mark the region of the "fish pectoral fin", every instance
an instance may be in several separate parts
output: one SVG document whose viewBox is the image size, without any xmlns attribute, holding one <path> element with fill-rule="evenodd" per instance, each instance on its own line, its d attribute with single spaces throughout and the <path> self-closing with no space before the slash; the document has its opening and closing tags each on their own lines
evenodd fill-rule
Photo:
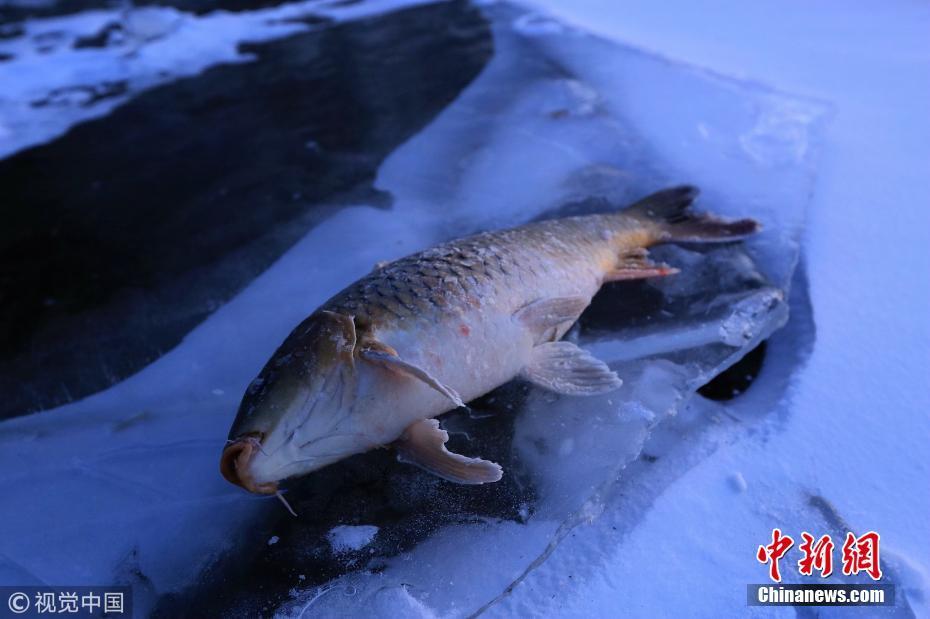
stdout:
<svg viewBox="0 0 930 619">
<path fill-rule="evenodd" d="M 403 361 L 392 348 L 379 342 L 368 342 L 365 347 L 359 352 L 359 356 L 366 361 L 401 375 L 417 379 L 448 398 L 456 407 L 465 407 L 465 403 L 454 389 L 442 383 L 423 368 Z"/>
<path fill-rule="evenodd" d="M 620 256 L 616 267 L 604 276 L 604 282 L 642 279 L 677 274 L 679 270 L 666 264 L 653 262 L 649 257 L 646 248 L 636 248 L 628 251 Z"/>
<path fill-rule="evenodd" d="M 532 333 L 539 334 L 543 333 L 550 329 L 569 322 L 575 322 L 590 302 L 589 298 L 578 296 L 576 297 L 560 297 L 540 299 L 527 304 L 514 313 L 514 317 L 525 325 Z"/>
<path fill-rule="evenodd" d="M 502 469 L 497 463 L 477 458 L 471 458 L 447 451 L 445 444 L 448 440 L 448 433 L 441 429 L 437 419 L 423 419 L 410 425 L 395 443 L 399 461 L 415 465 L 446 480 L 462 484 L 475 485 L 499 481 L 502 476 Z"/>
<path fill-rule="evenodd" d="M 557 341 L 538 345 L 533 350 L 531 362 L 520 374 L 523 378 L 539 386 L 554 392 L 567 395 L 596 395 L 615 390 L 622 385 L 621 379 L 602 361 L 597 359 L 571 342 Z"/>
</svg>

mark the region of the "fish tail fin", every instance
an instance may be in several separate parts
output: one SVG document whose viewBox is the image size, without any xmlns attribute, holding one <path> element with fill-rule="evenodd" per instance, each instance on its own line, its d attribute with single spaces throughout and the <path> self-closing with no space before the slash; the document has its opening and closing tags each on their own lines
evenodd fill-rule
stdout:
<svg viewBox="0 0 930 619">
<path fill-rule="evenodd" d="M 746 238 L 761 230 L 760 224 L 751 218 L 732 221 L 722 220 L 711 215 L 691 212 L 689 208 L 699 192 L 695 186 L 683 185 L 659 191 L 648 196 L 626 209 L 623 214 L 640 220 L 656 231 L 656 242 L 727 242 Z"/>
</svg>

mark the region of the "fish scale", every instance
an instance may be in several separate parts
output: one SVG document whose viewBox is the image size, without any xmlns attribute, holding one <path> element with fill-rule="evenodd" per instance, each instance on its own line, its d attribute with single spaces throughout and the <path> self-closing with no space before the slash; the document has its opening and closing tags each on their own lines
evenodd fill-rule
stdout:
<svg viewBox="0 0 930 619">
<path fill-rule="evenodd" d="M 468 311 L 484 305 L 494 305 L 504 295 L 509 302 L 529 302 L 533 298 L 535 280 L 553 274 L 552 261 L 568 262 L 566 271 L 571 272 L 576 263 L 590 267 L 597 264 L 606 253 L 613 253 L 613 235 L 605 240 L 602 230 L 624 229 L 624 222 L 613 222 L 607 215 L 583 217 L 535 223 L 515 230 L 480 234 L 444 244 L 397 260 L 376 270 L 324 303 L 319 309 L 353 315 L 360 326 L 369 325 L 375 329 L 391 326 L 393 319 L 415 316 L 427 320 L 437 320 L 453 310 Z M 561 228 L 562 235 L 557 245 L 550 243 L 555 227 Z"/>
</svg>

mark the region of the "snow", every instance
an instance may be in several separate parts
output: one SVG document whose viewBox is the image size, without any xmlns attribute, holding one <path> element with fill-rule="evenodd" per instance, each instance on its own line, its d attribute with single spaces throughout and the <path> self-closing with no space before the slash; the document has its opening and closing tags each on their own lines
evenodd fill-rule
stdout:
<svg viewBox="0 0 930 619">
<path fill-rule="evenodd" d="M 930 46 L 925 35 L 930 25 L 930 8 L 921 3 L 899 2 L 879 4 L 753 2 L 669 3 L 625 2 L 621 11 L 612 3 L 586 0 L 568 3 L 541 1 L 532 3 L 588 30 L 721 72 L 832 102 L 836 113 L 826 132 L 823 166 L 813 198 L 803 242 L 818 336 L 810 360 L 790 386 L 791 402 L 783 425 L 769 435 L 723 447 L 668 488 L 651 508 L 645 521 L 605 557 L 595 577 L 577 584 L 557 609 L 564 616 L 639 614 L 660 609 L 665 616 L 717 616 L 742 603 L 742 584 L 763 580 L 750 556 L 776 524 L 797 534 L 814 526 L 811 511 L 800 506 L 807 492 L 827 497 L 856 530 L 879 530 L 884 548 L 901 558 L 890 559 L 913 585 L 908 600 L 918 617 L 930 615 L 927 603 L 930 531 L 930 470 L 926 456 L 930 425 L 926 379 L 930 305 L 927 274 L 930 227 L 925 163 L 930 160 Z M 564 568 L 558 557 L 582 553 L 585 543 L 607 544 L 607 520 L 563 544 L 546 569 L 554 574 Z M 737 499 L 720 494 L 723 471 L 740 469 L 749 489 Z M 700 592 L 700 596 L 670 596 L 666 583 Z M 747 608 L 746 613 L 779 616 L 792 610 Z M 533 595 L 519 590 L 513 596 L 524 601 Z"/>
<path fill-rule="evenodd" d="M 371 543 L 378 531 L 378 527 L 370 525 L 340 525 L 330 530 L 327 536 L 327 538 L 334 552 L 341 553 L 360 550 Z"/>
<path fill-rule="evenodd" d="M 666 249 L 669 262 L 710 269 L 703 277 L 657 284 L 665 299 L 694 301 L 694 311 L 664 322 L 601 336 L 572 336 L 623 373 L 624 392 L 579 403 L 532 391 L 520 410 L 514 446 L 540 490 L 540 503 L 524 510 L 523 522 L 487 521 L 448 526 L 374 571 L 360 570 L 321 587 L 297 591 L 280 616 L 345 614 L 349 610 L 372 616 L 464 616 L 484 607 L 489 616 L 789 616 L 793 609 L 745 607 L 745 584 L 765 580 L 754 551 L 776 525 L 790 532 L 880 531 L 886 570 L 916 616 L 930 616 L 930 511 L 926 369 L 930 307 L 926 162 L 930 160 L 930 47 L 925 41 L 930 9 L 917 2 L 862 6 L 717 0 L 712 4 L 626 2 L 534 0 L 533 5 L 558 16 L 522 15 L 497 24 L 497 56 L 478 80 L 425 130 L 398 149 L 381 167 L 377 185 L 395 195 L 391 213 L 362 204 L 339 212 L 313 230 L 263 275 L 153 365 L 111 389 L 64 407 L 0 424 L 0 466 L 5 505 L 0 552 L 0 579 L 5 583 L 106 583 L 141 571 L 157 592 L 174 591 L 190 582 L 276 500 L 248 497 L 219 478 L 215 464 L 240 393 L 286 332 L 323 300 L 376 263 L 470 231 L 519 223 L 592 192 L 622 202 L 634 196 L 617 181 L 634 171 L 641 188 L 684 177 L 706 186 L 705 203 L 723 214 L 760 216 L 766 231 L 743 250 Z M 45 56 L 33 52 L 27 38 L 1 42 L 17 59 L 0 64 L 0 155 L 53 138 L 78 121 L 106 113 L 122 99 L 109 99 L 89 108 L 31 108 L 22 103 L 57 86 L 129 78 L 132 92 L 220 62 L 239 62 L 238 40 L 277 37 L 304 26 L 270 23 L 317 6 L 301 3 L 252 13 L 192 16 L 154 8 L 144 36 L 154 40 L 132 57 L 60 48 Z M 689 398 L 695 386 L 772 333 L 763 372 L 747 394 L 723 404 Z M 118 15 L 114 11 L 29 22 L 30 36 L 54 29 L 87 35 Z M 335 553 L 361 550 L 376 539 L 379 527 L 339 525 L 327 536 Z M 332 10 L 346 19 L 401 6 L 397 3 L 365 2 Z M 730 271 L 740 274 L 726 303 L 703 293 Z M 672 58 L 663 61 L 583 34 L 565 23 Z M 554 59 L 569 77 L 556 79 L 531 58 Z M 740 287 L 748 281 L 763 282 L 755 292 Z M 548 453 L 538 445 L 554 434 Z"/>
<path fill-rule="evenodd" d="M 353 616 L 376 617 L 414 617 L 420 619 L 433 619 L 437 617 L 428 606 L 413 595 L 403 586 L 384 587 L 372 599 L 358 600 L 357 591 L 351 584 L 338 586 L 329 586 L 301 599 L 301 603 L 285 611 L 277 613 L 275 617 L 299 619 L 306 616 L 321 617 L 336 617 L 345 616 L 339 611 L 334 612 L 331 605 L 338 607 L 351 604 Z"/>
<path fill-rule="evenodd" d="M 239 43 L 264 41 L 307 30 L 307 24 L 288 20 L 311 16 L 341 21 L 363 18 L 423 3 L 427 0 L 373 0 L 344 6 L 308 0 L 268 9 L 237 13 L 216 10 L 200 17 L 167 6 L 88 11 L 73 15 L 25 21 L 25 35 L 8 40 L 0 39 L 0 54 L 9 54 L 14 58 L 0 64 L 0 157 L 8 156 L 22 149 L 54 139 L 76 123 L 105 115 L 134 93 L 187 76 L 195 75 L 217 64 L 249 61 L 250 56 L 237 50 Z M 77 48 L 72 46 L 78 38 L 96 34 L 112 22 L 121 25 L 126 35 L 121 41 L 99 49 Z M 86 105 L 87 88 L 125 82 L 127 90 L 125 94 L 102 99 L 91 105 Z M 36 106 L 35 102 L 46 100 L 51 94 L 55 94 L 51 104 Z"/>
</svg>

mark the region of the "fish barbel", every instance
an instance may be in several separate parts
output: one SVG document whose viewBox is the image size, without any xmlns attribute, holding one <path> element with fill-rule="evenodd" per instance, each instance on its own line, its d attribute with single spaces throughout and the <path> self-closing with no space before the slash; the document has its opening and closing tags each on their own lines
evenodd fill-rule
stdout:
<svg viewBox="0 0 930 619">
<path fill-rule="evenodd" d="M 662 242 L 721 242 L 744 238 L 759 229 L 755 220 L 726 221 L 687 211 L 698 191 L 685 186 L 658 192 L 620 212 L 548 220 L 451 241 L 383 265 L 331 298 L 293 330 L 246 391 L 221 458 L 221 471 L 228 480 L 254 493 L 275 494 L 280 480 L 307 473 L 357 453 L 390 444 L 398 450 L 398 457 L 451 481 L 474 484 L 498 481 L 503 473 L 498 464 L 449 452 L 445 447 L 448 437 L 434 418 L 519 376 L 546 389 L 568 395 L 593 395 L 616 389 L 622 382 L 608 366 L 571 343 L 560 340 L 605 282 L 670 275 L 678 270 L 649 260 L 646 247 Z"/>
</svg>

